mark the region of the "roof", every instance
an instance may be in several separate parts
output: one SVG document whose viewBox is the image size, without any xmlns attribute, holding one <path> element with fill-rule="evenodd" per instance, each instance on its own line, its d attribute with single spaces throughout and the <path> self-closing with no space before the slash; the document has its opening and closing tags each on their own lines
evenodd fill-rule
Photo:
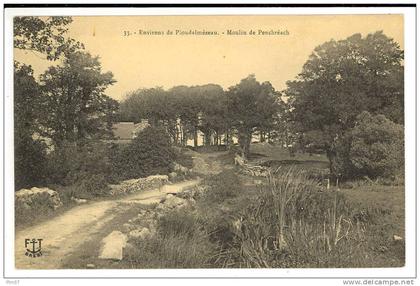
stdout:
<svg viewBox="0 0 420 286">
<path fill-rule="evenodd" d="M 143 121 L 136 124 L 133 123 L 135 122 L 120 122 L 113 124 L 112 130 L 114 135 L 117 139 L 130 140 L 136 137 L 137 134 L 142 131 L 147 127 L 149 126 L 149 123 L 145 120 L 141 120 Z"/>
<path fill-rule="evenodd" d="M 114 136 L 118 139 L 132 139 L 132 132 L 134 131 L 135 127 L 134 122 L 118 122 L 120 123 L 115 123 L 112 128 Z"/>
</svg>

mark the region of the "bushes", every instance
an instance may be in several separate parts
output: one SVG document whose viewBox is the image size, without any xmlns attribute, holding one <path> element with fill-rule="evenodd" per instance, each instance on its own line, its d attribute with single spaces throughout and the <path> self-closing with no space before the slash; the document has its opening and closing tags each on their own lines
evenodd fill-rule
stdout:
<svg viewBox="0 0 420 286">
<path fill-rule="evenodd" d="M 242 188 L 242 184 L 237 174 L 232 170 L 228 170 L 218 174 L 210 177 L 205 180 L 204 184 L 207 185 L 208 190 L 204 194 L 203 199 L 208 203 L 219 203 L 223 202 L 227 199 L 233 198 L 237 196 L 241 192 Z"/>
<path fill-rule="evenodd" d="M 156 174 L 167 174 L 170 166 L 175 156 L 166 133 L 161 129 L 149 127 L 139 134 L 139 136 L 128 145 L 118 145 L 106 143 L 99 141 L 80 141 L 76 143 L 64 142 L 48 155 L 48 166 L 49 174 L 47 183 L 52 184 L 58 184 L 66 186 L 72 186 L 72 193 L 75 197 L 82 198 L 89 198 L 108 194 L 109 188 L 107 183 L 116 183 L 122 180 L 143 177 Z"/>
<path fill-rule="evenodd" d="M 357 118 L 355 127 L 342 136 L 335 144 L 335 151 L 336 155 L 332 163 L 334 174 L 345 179 L 356 179 L 366 177 L 373 179 L 380 178 L 393 179 L 397 177 L 403 177 L 404 167 L 404 127 L 389 120 L 383 115 L 372 115 L 368 112 L 362 112 Z"/>
<path fill-rule="evenodd" d="M 55 149 L 48 157 L 48 164 L 49 172 L 48 183 L 67 186 L 71 186 L 71 195 L 80 198 L 91 198 L 95 196 L 103 195 L 108 193 L 108 183 L 112 173 L 112 166 L 108 154 L 108 147 L 105 143 L 94 141 L 85 141 L 78 144 L 66 142 Z"/>
<path fill-rule="evenodd" d="M 15 137 L 15 189 L 16 191 L 23 188 L 38 186 L 44 183 L 47 175 L 46 156 L 46 146 L 42 141 L 34 140 L 32 138 L 23 136 L 25 137 Z"/>
<path fill-rule="evenodd" d="M 373 116 L 367 112 L 364 112 L 358 116 L 356 125 L 351 132 L 352 140 L 349 156 L 352 164 L 357 173 L 366 175 L 372 178 L 381 177 L 388 178 L 394 176 L 403 169 L 404 163 L 404 129 L 402 125 L 396 124 L 389 120 L 384 115 L 379 115 Z"/>
<path fill-rule="evenodd" d="M 114 165 L 112 169 L 117 173 L 120 180 L 143 177 L 155 174 L 166 174 L 170 172 L 170 166 L 175 158 L 175 154 L 170 142 L 170 138 L 164 129 L 156 127 L 147 127 L 129 144 L 114 152 L 112 160 Z"/>
</svg>

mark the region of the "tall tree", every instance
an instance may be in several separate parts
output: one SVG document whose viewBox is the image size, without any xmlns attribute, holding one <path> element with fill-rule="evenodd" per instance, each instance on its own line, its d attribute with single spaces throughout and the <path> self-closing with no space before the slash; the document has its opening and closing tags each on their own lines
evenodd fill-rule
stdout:
<svg viewBox="0 0 420 286">
<path fill-rule="evenodd" d="M 249 75 L 248 77 L 241 80 L 240 83 L 229 88 L 226 94 L 228 99 L 228 115 L 231 120 L 232 126 L 237 130 L 239 143 L 244 157 L 249 157 L 250 151 L 250 145 L 253 133 L 260 128 L 265 128 L 274 122 L 278 111 L 278 99 L 280 95 L 272 86 L 270 82 L 265 82 L 261 83 L 257 81 L 254 75 Z"/>
<path fill-rule="evenodd" d="M 55 144 L 59 144 L 65 140 L 73 142 L 81 139 L 105 136 L 110 134 L 111 123 L 118 107 L 117 102 L 104 94 L 105 89 L 115 81 L 111 72 L 102 73 L 100 63 L 98 57 L 92 57 L 89 53 L 79 52 L 66 55 L 62 65 L 50 67 L 45 73 L 41 75 L 41 88 L 45 98 L 45 103 L 46 113 L 43 119 L 44 135 L 53 139 Z"/>
<path fill-rule="evenodd" d="M 337 41 L 332 40 L 317 47 L 304 65 L 302 71 L 295 80 L 287 83 L 288 87 L 286 93 L 289 98 L 293 108 L 293 119 L 300 127 L 300 131 L 304 133 L 311 131 L 321 132 L 321 136 L 311 136 L 322 140 L 318 144 L 322 145 L 330 161 L 330 168 L 332 173 L 338 175 L 335 165 L 337 154 L 337 145 L 345 132 L 354 126 L 357 115 L 364 111 L 368 111 L 374 114 L 386 113 L 394 122 L 404 123 L 403 52 L 394 40 L 386 36 L 381 32 L 376 32 L 363 38 L 360 34 L 356 34 L 344 40 Z"/>
</svg>

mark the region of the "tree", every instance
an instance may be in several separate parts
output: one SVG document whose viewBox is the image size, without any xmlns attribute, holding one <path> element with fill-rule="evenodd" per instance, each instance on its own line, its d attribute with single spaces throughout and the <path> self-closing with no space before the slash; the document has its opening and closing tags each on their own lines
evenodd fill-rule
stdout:
<svg viewBox="0 0 420 286">
<path fill-rule="evenodd" d="M 71 17 L 54 16 L 52 17 L 40 17 L 26 16 L 20 17 L 14 17 L 14 47 L 20 49 L 30 50 L 45 54 L 48 60 L 56 60 L 63 54 L 72 53 L 81 48 L 83 48 L 83 44 L 72 39 L 64 37 L 68 30 L 68 26 L 72 21 Z"/>
<path fill-rule="evenodd" d="M 268 82 L 259 83 L 253 74 L 245 78 L 238 84 L 229 88 L 226 94 L 228 102 L 228 115 L 230 118 L 232 125 L 236 130 L 238 134 L 238 141 L 242 150 L 242 155 L 248 159 L 250 152 L 250 145 L 253 132 L 261 128 L 266 128 L 274 122 L 278 111 L 278 103 L 279 93 L 275 91 L 271 84 Z"/>
<path fill-rule="evenodd" d="M 101 73 L 101 66 L 98 57 L 92 57 L 89 53 L 79 52 L 66 55 L 63 65 L 50 67 L 45 73 L 41 75 L 41 88 L 45 99 L 44 106 L 46 112 L 42 124 L 44 126 L 43 135 L 52 139 L 57 146 L 64 141 L 76 142 L 76 141 L 89 138 L 110 136 L 113 118 L 115 117 L 118 106 L 117 102 L 104 94 L 105 89 L 115 81 L 111 72 Z"/>
<path fill-rule="evenodd" d="M 299 131 L 305 134 L 310 131 L 317 131 L 323 134 L 317 137 L 323 139 L 316 144 L 322 145 L 330 161 L 331 174 L 338 175 L 337 147 L 347 131 L 354 127 L 357 116 L 363 111 L 368 111 L 374 114 L 387 113 L 393 121 L 399 123 L 404 123 L 404 115 L 403 63 L 403 52 L 395 41 L 387 37 L 381 32 L 377 32 L 362 38 L 361 34 L 356 34 L 344 40 L 337 41 L 332 40 L 317 47 L 304 65 L 302 71 L 295 81 L 288 82 L 285 94 L 289 97 L 293 110 L 293 119 L 300 127 Z"/>
<path fill-rule="evenodd" d="M 41 97 L 38 85 L 33 76 L 33 72 L 32 67 L 16 62 L 14 64 L 14 136 L 15 158 L 15 188 L 18 189 L 25 187 L 33 186 L 43 182 L 45 173 L 45 165 L 46 147 L 43 141 L 34 136 L 38 131 L 38 127 L 37 122 L 39 109 L 41 106 Z"/>
</svg>

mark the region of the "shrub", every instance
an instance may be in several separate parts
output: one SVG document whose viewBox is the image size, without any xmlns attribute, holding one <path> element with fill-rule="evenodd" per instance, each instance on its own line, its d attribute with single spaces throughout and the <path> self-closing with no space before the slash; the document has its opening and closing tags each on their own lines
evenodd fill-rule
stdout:
<svg viewBox="0 0 420 286">
<path fill-rule="evenodd" d="M 374 116 L 367 112 L 363 112 L 358 116 L 356 125 L 351 132 L 352 139 L 349 154 L 350 159 L 353 166 L 358 175 L 366 175 L 372 178 L 383 177 L 387 178 L 395 176 L 404 167 L 404 130 L 403 126 L 392 122 L 383 115 L 378 115 Z"/>
<path fill-rule="evenodd" d="M 204 183 L 207 187 L 207 190 L 204 194 L 202 198 L 206 203 L 219 203 L 232 198 L 236 197 L 240 192 L 242 188 L 242 184 L 237 174 L 232 170 L 228 170 L 223 172 L 216 175 L 211 176 L 206 179 Z"/>
<path fill-rule="evenodd" d="M 120 179 L 127 179 L 143 177 L 156 174 L 166 174 L 170 172 L 170 165 L 175 159 L 175 154 L 170 142 L 170 137 L 163 128 L 155 127 L 147 127 L 129 144 L 125 146 L 124 145 L 120 151 L 117 151 L 113 159 L 114 165 L 114 171 L 117 172 Z"/>
<path fill-rule="evenodd" d="M 64 143 L 53 151 L 49 156 L 49 166 L 50 174 L 49 179 L 51 184 L 61 184 L 67 186 L 71 186 L 75 196 L 87 198 L 107 193 L 108 188 L 107 183 L 112 171 L 112 167 L 108 155 L 108 147 L 105 143 L 88 141 L 77 144 L 72 143 Z"/>
<path fill-rule="evenodd" d="M 360 114 L 357 118 L 355 127 L 351 129 L 335 142 L 334 147 L 334 156 L 331 162 L 332 174 L 343 179 L 357 179 L 369 177 L 371 179 L 387 179 L 392 181 L 396 179 L 401 180 L 404 176 L 404 127 L 389 120 L 383 115 L 373 115 L 365 111 Z"/>
<path fill-rule="evenodd" d="M 29 137 L 15 137 L 15 190 L 30 187 L 37 186 L 44 183 L 47 171 L 46 160 L 46 148 L 45 144 L 41 141 L 35 140 Z"/>
</svg>

